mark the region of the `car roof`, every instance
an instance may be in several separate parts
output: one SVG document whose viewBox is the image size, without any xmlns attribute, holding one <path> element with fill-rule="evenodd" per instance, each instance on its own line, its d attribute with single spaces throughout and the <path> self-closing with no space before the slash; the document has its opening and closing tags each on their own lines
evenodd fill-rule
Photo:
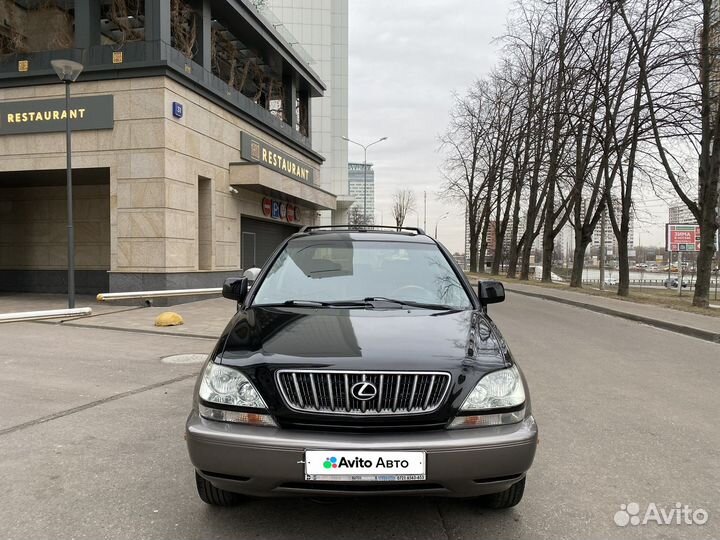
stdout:
<svg viewBox="0 0 720 540">
<path fill-rule="evenodd" d="M 314 241 L 318 240 L 327 241 L 361 241 L 396 242 L 422 244 L 435 244 L 434 240 L 426 235 L 415 232 L 390 230 L 391 231 L 369 230 L 313 230 L 297 233 L 290 238 L 293 243 L 300 241 Z"/>
</svg>

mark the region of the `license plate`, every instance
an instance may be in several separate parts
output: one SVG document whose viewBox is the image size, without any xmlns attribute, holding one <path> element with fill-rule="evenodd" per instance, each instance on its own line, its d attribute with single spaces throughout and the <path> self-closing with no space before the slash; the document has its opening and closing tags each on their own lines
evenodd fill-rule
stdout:
<svg viewBox="0 0 720 540">
<path fill-rule="evenodd" d="M 305 452 L 305 479 L 309 481 L 360 481 L 393 482 L 426 480 L 426 457 L 424 451 L 357 451 L 309 450 Z"/>
</svg>

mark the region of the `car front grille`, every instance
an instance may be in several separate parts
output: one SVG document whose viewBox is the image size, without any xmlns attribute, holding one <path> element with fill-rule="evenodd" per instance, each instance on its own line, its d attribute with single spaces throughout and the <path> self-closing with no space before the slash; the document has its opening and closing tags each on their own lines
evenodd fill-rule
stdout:
<svg viewBox="0 0 720 540">
<path fill-rule="evenodd" d="M 439 408 L 446 398 L 450 385 L 450 374 L 442 372 L 395 372 L 361 371 L 305 370 L 279 370 L 276 375 L 277 383 L 286 405 L 292 410 L 311 413 L 343 415 L 402 415 L 430 413 Z M 358 390 L 362 390 L 361 395 L 364 399 L 358 399 Z"/>
</svg>

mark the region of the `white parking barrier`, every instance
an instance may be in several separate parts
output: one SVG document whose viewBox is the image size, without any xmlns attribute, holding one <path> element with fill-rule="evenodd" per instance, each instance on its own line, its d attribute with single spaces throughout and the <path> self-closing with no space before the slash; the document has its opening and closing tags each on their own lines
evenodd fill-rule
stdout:
<svg viewBox="0 0 720 540">
<path fill-rule="evenodd" d="M 144 291 L 113 293 L 99 293 L 96 298 L 98 302 L 105 302 L 122 300 L 145 299 L 172 297 L 192 296 L 203 295 L 220 295 L 222 292 L 222 288 L 204 288 L 200 289 L 186 289 L 158 291 Z"/>
<path fill-rule="evenodd" d="M 83 317 L 92 315 L 92 310 L 89 306 L 84 308 L 64 309 L 21 312 L 0 314 L 0 323 L 29 321 L 60 318 L 72 318 Z"/>
</svg>

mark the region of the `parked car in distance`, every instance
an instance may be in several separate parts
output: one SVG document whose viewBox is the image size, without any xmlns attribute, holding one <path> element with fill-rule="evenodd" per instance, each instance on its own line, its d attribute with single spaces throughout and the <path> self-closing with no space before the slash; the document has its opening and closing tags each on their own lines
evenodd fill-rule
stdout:
<svg viewBox="0 0 720 540">
<path fill-rule="evenodd" d="M 664 287 L 669 288 L 678 288 L 678 284 L 679 280 L 678 278 L 666 278 L 663 283 Z M 683 280 L 682 283 L 682 287 L 687 289 L 688 285 L 687 281 Z"/>
<path fill-rule="evenodd" d="M 520 502 L 539 439 L 527 383 L 502 334 L 487 313 L 488 305 L 505 301 L 504 285 L 494 281 L 480 282 L 476 293 L 446 248 L 419 229 L 331 227 L 308 227 L 286 240 L 264 266 L 250 289 L 247 278 L 228 279 L 222 295 L 237 302 L 237 313 L 232 317 L 197 379 L 192 410 L 186 424 L 186 441 L 200 499 L 211 505 L 227 506 L 242 502 L 243 496 L 353 496 L 426 495 L 473 498 L 488 508 L 508 508 Z"/>
</svg>

